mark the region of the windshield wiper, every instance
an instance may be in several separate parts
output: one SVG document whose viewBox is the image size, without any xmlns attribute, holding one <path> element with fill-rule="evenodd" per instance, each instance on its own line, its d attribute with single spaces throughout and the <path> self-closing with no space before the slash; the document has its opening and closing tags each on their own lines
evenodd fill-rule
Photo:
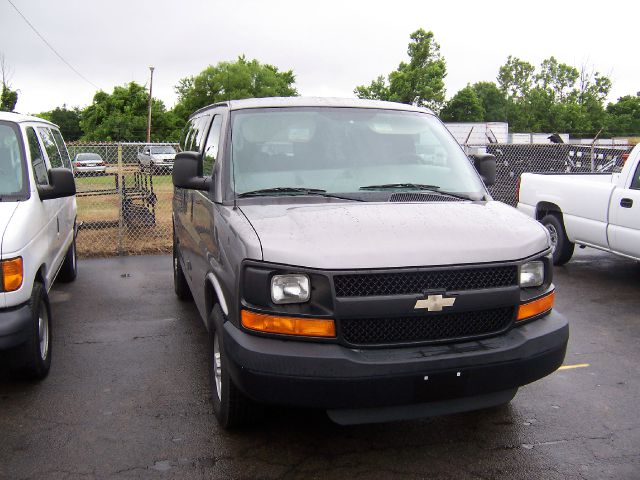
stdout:
<svg viewBox="0 0 640 480">
<path fill-rule="evenodd" d="M 392 183 L 390 184 L 385 184 L 364 186 L 359 188 L 361 190 L 416 190 L 433 192 L 465 200 L 473 200 L 471 197 L 463 194 L 441 190 L 439 186 L 435 185 L 408 183 Z"/>
<path fill-rule="evenodd" d="M 326 190 L 313 188 L 293 187 L 274 187 L 270 188 L 262 189 L 241 193 L 237 195 L 238 198 L 242 198 L 255 196 L 276 195 L 314 195 L 332 198 L 342 199 L 352 201 L 365 201 L 361 199 L 348 197 L 327 193 Z"/>
</svg>

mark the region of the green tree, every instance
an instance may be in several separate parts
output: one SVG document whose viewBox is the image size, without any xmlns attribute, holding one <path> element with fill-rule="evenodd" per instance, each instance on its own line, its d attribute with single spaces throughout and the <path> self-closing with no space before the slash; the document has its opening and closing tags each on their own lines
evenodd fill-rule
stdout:
<svg viewBox="0 0 640 480">
<path fill-rule="evenodd" d="M 500 67 L 498 77 L 498 84 L 505 95 L 510 99 L 523 99 L 527 95 L 533 84 L 535 67 L 531 64 L 516 57 L 509 56 L 506 63 Z"/>
<path fill-rule="evenodd" d="M 239 56 L 235 62 L 220 62 L 215 65 L 210 65 L 197 75 L 181 79 L 175 88 L 178 95 L 178 101 L 173 111 L 184 124 L 190 114 L 200 108 L 210 104 L 222 101 L 238 99 L 280 96 L 284 97 L 297 96 L 298 92 L 295 88 L 295 77 L 293 71 L 280 71 L 277 67 L 261 63 L 255 59 L 249 61 L 243 56 Z"/>
<path fill-rule="evenodd" d="M 623 96 L 618 99 L 616 103 L 609 103 L 606 110 L 609 115 L 607 129 L 607 133 L 614 136 L 640 136 L 640 96 Z"/>
<path fill-rule="evenodd" d="M 82 140 L 121 141 L 144 141 L 146 137 L 149 93 L 145 87 L 134 82 L 128 84 L 114 87 L 112 95 L 100 90 L 95 94 L 92 104 L 86 107 L 81 114 L 80 125 L 83 132 Z M 178 139 L 172 136 L 178 131 L 175 116 L 167 113 L 163 102 L 154 98 L 152 102 L 152 126 L 151 135 L 152 141 L 174 141 Z"/>
<path fill-rule="evenodd" d="M 409 63 L 401 62 L 396 70 L 388 74 L 387 78 L 380 76 L 371 82 L 369 86 L 362 85 L 355 88 L 353 93 L 359 98 L 384 100 L 429 107 L 437 112 L 442 108 L 445 100 L 445 90 L 444 79 L 446 75 L 446 63 L 440 52 L 440 46 L 435 42 L 433 33 L 420 29 L 411 34 L 407 52 L 409 57 Z"/>
<path fill-rule="evenodd" d="M 468 85 L 455 94 L 450 101 L 446 103 L 440 114 L 443 121 L 458 122 L 479 122 L 484 120 L 484 109 L 482 103 L 478 97 L 474 88 Z"/>
<path fill-rule="evenodd" d="M 53 110 L 36 114 L 38 116 L 58 125 L 62 134 L 66 141 L 74 141 L 79 139 L 82 135 L 82 130 L 80 126 L 81 110 L 77 107 L 69 109 L 64 104 L 62 107 L 58 107 Z"/>
<path fill-rule="evenodd" d="M 553 101 L 561 102 L 572 96 L 575 92 L 575 85 L 580 75 L 576 68 L 559 62 L 552 56 L 542 62 L 539 74 L 535 76 L 538 86 L 548 92 Z"/>
<path fill-rule="evenodd" d="M 507 119 L 507 98 L 494 82 L 477 82 L 472 87 L 484 109 L 484 116 L 483 120 L 489 122 L 505 122 Z"/>
</svg>

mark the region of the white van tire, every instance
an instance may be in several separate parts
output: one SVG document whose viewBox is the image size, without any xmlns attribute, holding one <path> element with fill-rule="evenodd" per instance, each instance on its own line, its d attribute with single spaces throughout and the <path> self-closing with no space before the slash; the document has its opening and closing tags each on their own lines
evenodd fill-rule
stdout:
<svg viewBox="0 0 640 480">
<path fill-rule="evenodd" d="M 18 348 L 16 354 L 17 365 L 16 372 L 21 378 L 32 380 L 40 380 L 46 377 L 50 368 L 52 355 L 51 312 L 47 294 L 44 285 L 39 282 L 35 282 L 29 304 L 32 321 L 27 341 Z"/>
</svg>

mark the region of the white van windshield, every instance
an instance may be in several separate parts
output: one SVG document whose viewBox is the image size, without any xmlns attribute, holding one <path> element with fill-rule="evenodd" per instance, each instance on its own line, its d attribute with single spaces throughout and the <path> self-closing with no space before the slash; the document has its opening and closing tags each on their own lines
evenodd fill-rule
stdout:
<svg viewBox="0 0 640 480">
<path fill-rule="evenodd" d="M 466 155 L 438 119 L 433 115 L 425 113 L 357 108 L 273 108 L 235 111 L 232 122 L 232 154 L 234 191 L 239 196 L 247 196 L 265 190 L 274 189 L 278 192 L 309 189 L 332 193 L 351 193 L 427 187 L 440 191 L 460 194 L 472 199 L 481 199 L 485 193 L 484 187 Z"/>
<path fill-rule="evenodd" d="M 0 199 L 5 200 L 15 200 L 15 196 L 23 196 L 26 189 L 26 181 L 22 153 L 16 130 L 11 125 L 5 124 L 0 124 Z"/>
</svg>

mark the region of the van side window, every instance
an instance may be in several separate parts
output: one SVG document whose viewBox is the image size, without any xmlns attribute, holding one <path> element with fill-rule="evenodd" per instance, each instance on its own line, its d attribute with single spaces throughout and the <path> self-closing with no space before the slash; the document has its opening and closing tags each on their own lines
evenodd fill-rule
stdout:
<svg viewBox="0 0 640 480">
<path fill-rule="evenodd" d="M 39 185 L 49 185 L 46 163 L 45 165 L 44 156 L 35 131 L 32 127 L 27 127 L 27 140 L 29 148 L 33 170 L 36 182 Z"/>
<path fill-rule="evenodd" d="M 213 171 L 213 167 L 217 158 L 220 140 L 220 136 L 222 123 L 222 116 L 217 114 L 214 118 L 205 144 L 203 158 L 203 175 L 208 176 L 212 175 Z"/>
<path fill-rule="evenodd" d="M 184 135 L 184 140 L 181 144 L 182 151 L 200 151 L 202 147 L 206 128 L 210 117 L 208 114 L 192 119 L 187 126 Z"/>
<path fill-rule="evenodd" d="M 60 132 L 56 129 L 51 129 L 54 139 L 57 145 L 59 151 L 62 158 L 63 165 L 65 168 L 72 169 L 70 157 L 64 141 Z"/>
<path fill-rule="evenodd" d="M 58 168 L 63 167 L 62 158 L 59 151 L 52 134 L 49 128 L 45 127 L 38 127 L 38 132 L 46 151 L 50 164 L 52 168 Z"/>
</svg>

